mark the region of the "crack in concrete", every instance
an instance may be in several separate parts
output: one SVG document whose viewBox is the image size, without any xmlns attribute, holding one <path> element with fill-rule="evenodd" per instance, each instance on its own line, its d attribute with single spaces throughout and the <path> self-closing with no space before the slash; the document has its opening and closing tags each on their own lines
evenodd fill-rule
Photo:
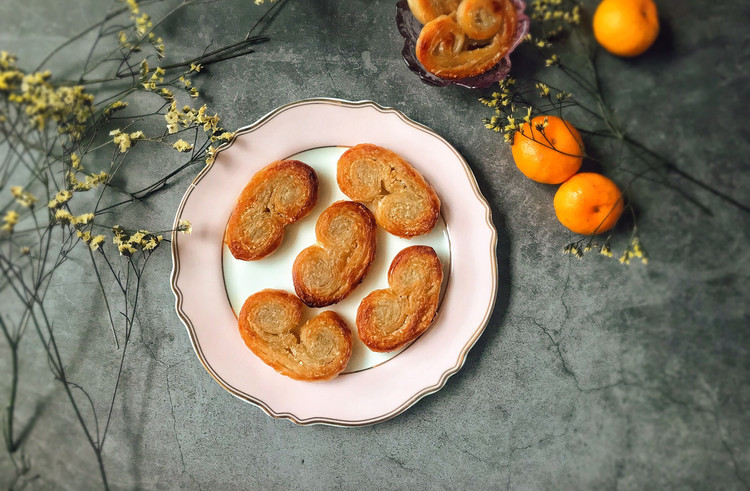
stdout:
<svg viewBox="0 0 750 491">
<path fill-rule="evenodd" d="M 416 472 L 426 476 L 425 472 L 418 468 L 407 466 L 402 460 L 397 457 L 389 455 L 385 455 L 387 459 L 395 464 L 400 468 L 406 471 L 411 472 Z"/>
<path fill-rule="evenodd" d="M 627 382 L 621 374 L 619 381 L 613 383 L 600 386 L 590 387 L 582 387 L 577 375 L 569 366 L 560 346 L 562 338 L 556 341 L 550 332 L 535 319 L 530 317 L 526 318 L 534 323 L 549 339 L 554 347 L 562 366 L 564 372 L 572 378 L 576 387 L 580 392 L 587 393 L 599 391 L 619 386 L 638 385 L 630 382 Z"/>
<path fill-rule="evenodd" d="M 570 315 L 570 310 L 569 306 L 565 303 L 565 296 L 569 282 L 570 278 L 571 264 L 572 258 L 569 254 L 568 261 L 568 269 L 566 275 L 565 281 L 562 288 L 560 295 L 560 302 L 565 310 L 565 315 L 562 321 L 558 330 L 558 334 L 561 336 L 564 329 L 569 319 Z"/>
<path fill-rule="evenodd" d="M 750 490 L 750 483 L 742 476 L 739 464 L 734 451 L 724 435 L 723 427 L 721 421 L 717 398 L 715 393 L 710 387 L 706 387 L 704 382 L 704 390 L 711 401 L 711 407 L 707 408 L 695 403 L 691 403 L 677 398 L 672 394 L 662 389 L 654 387 L 643 387 L 646 389 L 656 393 L 663 398 L 674 404 L 682 406 L 689 410 L 705 413 L 711 415 L 717 428 L 718 437 L 723 447 L 726 451 L 731 461 L 734 475 L 739 482 L 745 489 Z"/>
<path fill-rule="evenodd" d="M 197 489 L 202 489 L 200 484 L 192 474 L 188 471 L 183 452 L 176 427 L 177 425 L 174 405 L 171 393 L 171 388 L 169 380 L 169 370 L 173 367 L 185 362 L 179 362 L 170 366 L 166 366 L 162 361 L 155 360 L 165 366 L 165 375 L 167 392 L 170 408 L 171 417 L 172 417 L 174 437 L 179 452 L 183 470 L 199 488 Z"/>
<path fill-rule="evenodd" d="M 561 438 L 569 433 L 572 417 L 574 413 L 571 413 L 567 418 L 567 422 L 563 431 L 559 433 L 554 433 L 532 442 L 526 445 L 511 447 L 508 459 L 508 474 L 506 482 L 506 490 L 510 490 L 512 475 L 513 458 L 517 451 L 518 452 L 532 448 L 544 443 L 550 442 L 558 438 Z"/>
</svg>

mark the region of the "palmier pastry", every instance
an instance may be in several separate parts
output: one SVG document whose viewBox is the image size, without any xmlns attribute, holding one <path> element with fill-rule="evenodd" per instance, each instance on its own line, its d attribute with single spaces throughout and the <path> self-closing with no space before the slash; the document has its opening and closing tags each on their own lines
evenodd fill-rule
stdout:
<svg viewBox="0 0 750 491">
<path fill-rule="evenodd" d="M 316 381 L 331 379 L 344 370 L 350 357 L 352 344 L 350 329 L 337 313 L 326 311 L 315 316 L 300 327 L 299 325 L 304 306 L 301 301 L 294 295 L 281 290 L 266 289 L 248 297 L 242 307 L 239 317 L 239 331 L 245 343 L 261 360 L 281 374 L 297 380 Z"/>
<path fill-rule="evenodd" d="M 253 176 L 240 195 L 228 222 L 224 240 L 233 256 L 240 260 L 254 260 L 262 258 L 273 252 L 281 244 L 285 226 L 307 215 L 317 203 L 318 181 L 315 171 L 303 162 L 295 160 L 275 161 L 259 171 Z"/>
<path fill-rule="evenodd" d="M 468 37 L 479 40 L 488 39 L 503 30 L 511 31 L 510 35 L 514 34 L 516 26 L 516 14 L 515 7 L 511 0 L 463 0 L 456 11 L 457 22 Z"/>
<path fill-rule="evenodd" d="M 376 224 L 372 213 L 362 204 L 350 201 L 338 201 L 322 212 L 316 224 L 315 231 L 318 243 L 303 250 L 295 259 L 292 269 L 292 277 L 295 290 L 302 301 L 310 307 L 322 307 L 338 302 L 344 298 L 363 280 L 374 258 L 375 252 L 375 236 Z"/>
<path fill-rule="evenodd" d="M 388 273 L 388 280 L 390 288 L 374 291 L 363 299 L 357 311 L 356 322 L 360 339 L 371 350 L 379 352 L 393 351 L 407 344 L 423 333 L 432 323 L 437 310 L 443 274 L 441 262 L 433 249 L 427 246 L 411 246 L 399 252 L 393 260 Z"/>
<path fill-rule="evenodd" d="M 408 0 L 409 7 L 412 13 L 421 24 L 425 24 L 438 16 L 455 12 L 462 0 Z"/>
<path fill-rule="evenodd" d="M 422 28 L 416 44 L 416 56 L 425 69 L 441 78 L 454 79 L 476 76 L 488 70 L 498 63 L 511 49 L 516 27 L 516 11 L 510 0 L 502 0 L 505 14 L 502 18 L 502 27 L 496 34 L 486 41 L 472 41 L 453 18 L 443 15 L 429 22 Z"/>
<path fill-rule="evenodd" d="M 346 151 L 340 158 L 337 165 L 337 181 L 341 191 L 353 200 L 370 204 L 373 208 L 376 222 L 391 234 L 407 238 L 424 234 L 431 231 L 438 219 L 440 210 L 440 201 L 434 190 L 414 167 L 392 151 L 372 144 L 359 144 Z"/>
</svg>

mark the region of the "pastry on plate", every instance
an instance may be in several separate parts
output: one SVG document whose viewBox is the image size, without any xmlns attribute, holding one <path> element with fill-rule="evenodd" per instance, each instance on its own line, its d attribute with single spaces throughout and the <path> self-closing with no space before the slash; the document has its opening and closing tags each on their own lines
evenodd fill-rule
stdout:
<svg viewBox="0 0 750 491">
<path fill-rule="evenodd" d="M 379 352 L 389 352 L 404 346 L 425 332 L 432 323 L 437 311 L 443 274 L 442 265 L 435 251 L 430 246 L 411 246 L 399 252 L 393 260 L 388 272 L 389 288 L 374 291 L 363 299 L 357 311 L 356 322 L 360 339 L 371 350 Z"/>
<path fill-rule="evenodd" d="M 307 305 L 313 307 L 321 307 L 337 303 L 348 295 L 364 278 L 374 258 L 375 252 L 375 236 L 376 224 L 372 213 L 362 204 L 350 201 L 338 201 L 322 212 L 316 224 L 315 230 L 317 243 L 303 250 L 294 261 L 292 269 L 292 277 L 295 290 L 300 299 Z"/>
<path fill-rule="evenodd" d="M 344 370 L 350 357 L 352 344 L 350 329 L 337 313 L 330 311 L 322 312 L 300 326 L 304 305 L 295 295 L 282 290 L 266 289 L 249 296 L 244 303 L 239 314 L 239 328 L 240 334 L 248 348 L 264 362 L 281 374 L 297 380 L 308 381 L 319 381 L 331 379 Z"/>
<path fill-rule="evenodd" d="M 243 260 L 258 260 L 270 254 L 281 244 L 284 233 L 284 227 L 307 215 L 317 203 L 318 181 L 315 171 L 308 165 L 298 160 L 275 161 L 259 171 L 253 176 L 240 195 L 228 221 L 224 240 L 235 259 Z"/>
<path fill-rule="evenodd" d="M 340 158 L 337 165 L 337 182 L 342 192 L 355 201 L 366 203 L 372 207 L 377 224 L 393 235 L 409 238 L 430 232 L 438 220 L 440 209 L 440 201 L 435 191 L 414 167 L 394 152 L 376 145 L 366 143 L 355 146 L 346 151 Z"/>
<path fill-rule="evenodd" d="M 408 5 L 412 13 L 421 24 L 425 24 L 438 16 L 455 12 L 462 0 L 408 0 Z"/>
</svg>

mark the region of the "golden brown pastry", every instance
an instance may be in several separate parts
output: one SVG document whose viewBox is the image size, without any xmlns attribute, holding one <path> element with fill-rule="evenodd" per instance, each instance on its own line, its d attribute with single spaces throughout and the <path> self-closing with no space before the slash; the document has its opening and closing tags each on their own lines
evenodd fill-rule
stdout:
<svg viewBox="0 0 750 491">
<path fill-rule="evenodd" d="M 429 22 L 422 28 L 416 46 L 416 56 L 426 70 L 442 78 L 455 79 L 476 76 L 488 70 L 498 63 L 510 50 L 515 32 L 517 20 L 515 8 L 510 0 L 502 0 L 503 12 L 501 22 L 502 26 L 495 35 L 485 41 L 472 41 L 454 18 L 445 15 L 440 16 Z M 481 27 L 477 26 L 475 30 L 480 31 Z"/>
<path fill-rule="evenodd" d="M 516 26 L 516 16 L 515 7 L 510 0 L 462 0 L 456 12 L 457 22 L 468 37 L 479 40 L 488 39 L 504 29 L 514 31 Z"/>
<path fill-rule="evenodd" d="M 296 293 L 305 304 L 312 307 L 322 307 L 338 302 L 344 298 L 363 280 L 374 258 L 375 252 L 375 236 L 376 224 L 372 213 L 362 204 L 350 201 L 338 201 L 322 212 L 316 224 L 315 232 L 318 243 L 303 250 L 295 259 L 292 270 L 292 278 Z"/>
<path fill-rule="evenodd" d="M 437 17 L 444 14 L 450 14 L 456 11 L 461 1 L 462 0 L 408 0 L 409 7 L 412 13 L 421 24 L 425 24 Z"/>
<path fill-rule="evenodd" d="M 387 352 L 395 350 L 409 343 L 420 335 L 431 325 L 436 314 L 443 275 L 441 263 L 434 250 L 428 246 L 411 246 L 399 252 L 393 260 L 388 273 L 389 288 L 375 291 L 363 299 L 357 311 L 356 322 L 360 339 L 371 350 L 379 352 Z"/>
<path fill-rule="evenodd" d="M 245 343 L 261 360 L 281 374 L 301 381 L 317 381 L 331 379 L 344 370 L 351 355 L 351 331 L 338 314 L 331 311 L 325 311 L 299 326 L 304 304 L 295 296 L 285 291 L 266 289 L 248 297 L 242 307 L 239 317 L 239 331 Z"/>
<path fill-rule="evenodd" d="M 295 160 L 275 161 L 259 171 L 253 176 L 240 195 L 227 224 L 224 241 L 235 258 L 241 260 L 254 260 L 262 258 L 273 252 L 281 243 L 284 233 L 284 227 L 307 215 L 317 203 L 318 183 L 317 176 L 314 170 L 303 162 Z"/>
<path fill-rule="evenodd" d="M 392 151 L 375 145 L 366 143 L 357 145 L 346 151 L 340 158 L 337 165 L 337 181 L 341 191 L 353 200 L 370 204 L 373 208 L 377 224 L 390 233 L 402 237 L 409 238 L 430 232 L 439 218 L 440 201 L 434 190 L 414 167 Z"/>
</svg>

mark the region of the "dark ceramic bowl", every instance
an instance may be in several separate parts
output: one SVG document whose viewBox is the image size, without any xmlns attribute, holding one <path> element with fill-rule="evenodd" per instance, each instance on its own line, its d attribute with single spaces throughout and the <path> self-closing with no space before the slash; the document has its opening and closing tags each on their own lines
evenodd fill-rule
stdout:
<svg viewBox="0 0 750 491">
<path fill-rule="evenodd" d="M 516 8 L 518 21 L 513 43 L 507 55 L 501 59 L 499 63 L 489 70 L 481 74 L 472 77 L 460 79 L 451 79 L 441 78 L 427 71 L 416 58 L 415 49 L 418 38 L 423 25 L 414 17 L 408 6 L 407 0 L 399 0 L 396 6 L 396 24 L 405 41 L 402 54 L 407 66 L 420 77 L 423 82 L 435 86 L 441 86 L 456 85 L 472 89 L 485 88 L 505 78 L 511 70 L 510 54 L 523 40 L 529 30 L 530 18 L 524 13 L 526 4 L 521 0 L 511 0 Z"/>
</svg>

